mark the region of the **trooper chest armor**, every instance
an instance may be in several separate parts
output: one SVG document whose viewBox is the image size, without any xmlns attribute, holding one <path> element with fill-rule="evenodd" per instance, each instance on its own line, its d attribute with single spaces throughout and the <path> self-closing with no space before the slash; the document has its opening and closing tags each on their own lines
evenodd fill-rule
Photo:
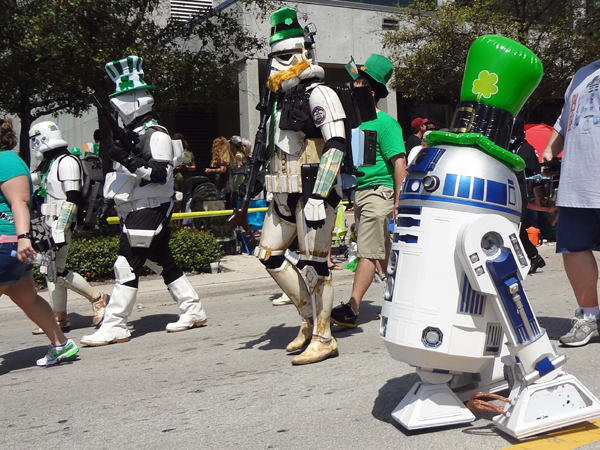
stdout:
<svg viewBox="0 0 600 450">
<path fill-rule="evenodd" d="M 299 131 L 281 129 L 279 111 L 275 111 L 271 117 L 267 129 L 273 130 L 271 146 L 273 152 L 265 181 L 267 191 L 274 193 L 302 193 L 301 168 L 303 164 L 318 164 L 322 155 L 323 146 L 327 140 L 336 137 L 345 138 L 344 120 L 346 116 L 337 94 L 330 88 L 320 83 L 314 83 L 306 86 L 310 116 L 306 120 L 312 122 Z"/>
<path fill-rule="evenodd" d="M 105 189 L 105 197 L 114 198 L 118 207 L 123 212 L 136 210 L 151 207 L 156 207 L 172 198 L 173 194 L 173 171 L 172 167 L 173 155 L 173 146 L 169 135 L 159 128 L 149 127 L 145 130 L 141 129 L 136 131 L 140 134 L 140 141 L 136 146 L 143 160 L 147 161 L 153 160 L 169 162 L 167 173 L 167 180 L 164 184 L 146 182 L 141 177 L 131 173 L 119 163 L 114 162 L 114 169 L 122 176 L 116 175 L 120 180 L 114 184 L 108 174 Z M 111 188 L 115 192 L 110 192 Z"/>
</svg>

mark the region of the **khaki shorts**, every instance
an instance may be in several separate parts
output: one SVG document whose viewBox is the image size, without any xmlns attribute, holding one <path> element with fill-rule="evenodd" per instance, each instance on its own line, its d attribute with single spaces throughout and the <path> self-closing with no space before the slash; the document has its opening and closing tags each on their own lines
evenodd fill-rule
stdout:
<svg viewBox="0 0 600 450">
<path fill-rule="evenodd" d="M 393 215 L 394 199 L 394 190 L 387 187 L 379 186 L 357 190 L 355 193 L 355 230 L 357 234 L 357 257 L 362 258 L 383 260 L 388 258 L 391 248 L 391 241 L 389 229 L 389 224 Z"/>
</svg>

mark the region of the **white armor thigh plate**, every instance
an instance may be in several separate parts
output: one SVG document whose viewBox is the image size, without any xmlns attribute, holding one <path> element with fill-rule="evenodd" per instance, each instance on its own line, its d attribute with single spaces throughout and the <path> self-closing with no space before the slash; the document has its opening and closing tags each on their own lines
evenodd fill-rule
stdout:
<svg viewBox="0 0 600 450">
<path fill-rule="evenodd" d="M 284 255 L 286 250 L 291 244 L 296 236 L 297 232 L 296 224 L 284 220 L 274 211 L 274 205 L 278 204 L 283 214 L 298 215 L 298 207 L 301 214 L 301 202 L 299 202 L 295 212 L 290 211 L 287 205 L 287 194 L 277 194 L 270 204 L 264 220 L 260 242 L 255 251 L 255 255 L 262 260 L 266 260 L 271 256 Z"/>
<path fill-rule="evenodd" d="M 321 157 L 324 144 L 324 139 L 304 139 L 299 154 L 293 154 L 288 151 L 290 149 L 282 149 L 277 144 L 275 153 L 271 159 L 269 169 L 269 173 L 265 178 L 266 188 L 268 192 L 277 193 L 297 193 L 302 192 L 301 177 L 301 165 L 307 164 L 319 163 Z M 292 134 L 302 135 L 304 134 L 299 132 Z"/>
</svg>

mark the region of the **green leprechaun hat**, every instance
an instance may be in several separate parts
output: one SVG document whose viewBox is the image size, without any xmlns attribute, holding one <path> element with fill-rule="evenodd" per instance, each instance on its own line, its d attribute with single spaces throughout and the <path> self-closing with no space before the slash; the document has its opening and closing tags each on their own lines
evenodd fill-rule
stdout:
<svg viewBox="0 0 600 450">
<path fill-rule="evenodd" d="M 294 37 L 304 36 L 304 30 L 300 25 L 297 18 L 297 13 L 295 9 L 287 7 L 284 7 L 272 13 L 270 17 L 271 25 L 271 30 L 269 44 L 271 45 L 282 40 Z"/>
<path fill-rule="evenodd" d="M 484 35 L 475 40 L 471 46 L 467 58 L 461 91 L 460 102 L 456 109 L 449 133 L 433 132 L 426 138 L 429 145 L 446 142 L 462 145 L 475 145 L 496 158 L 501 160 L 515 170 L 522 170 L 525 164 L 521 158 L 507 151 L 514 118 L 541 80 L 543 73 L 542 63 L 534 53 L 520 43 L 499 35 Z"/>
<path fill-rule="evenodd" d="M 155 86 L 146 84 L 144 80 L 144 73 L 142 69 L 143 58 L 136 56 L 129 56 L 125 58 L 117 61 L 110 62 L 105 65 L 105 69 L 107 73 L 115 83 L 116 87 L 116 92 L 112 94 L 108 97 L 113 97 L 127 92 L 139 89 L 154 89 Z"/>
<path fill-rule="evenodd" d="M 475 101 L 507 111 L 516 116 L 526 101 L 540 82 L 543 75 L 543 67 L 541 61 L 531 50 L 519 43 L 503 36 L 495 35 L 485 35 L 478 38 L 471 46 L 467 58 L 461 91 L 461 101 Z"/>
<path fill-rule="evenodd" d="M 362 66 L 357 67 L 352 57 L 351 61 L 345 66 L 349 74 L 355 79 L 361 75 L 366 77 L 379 98 L 384 98 L 388 96 L 388 91 L 386 85 L 392 76 L 394 69 L 392 62 L 384 56 L 377 54 L 372 54 Z"/>
</svg>

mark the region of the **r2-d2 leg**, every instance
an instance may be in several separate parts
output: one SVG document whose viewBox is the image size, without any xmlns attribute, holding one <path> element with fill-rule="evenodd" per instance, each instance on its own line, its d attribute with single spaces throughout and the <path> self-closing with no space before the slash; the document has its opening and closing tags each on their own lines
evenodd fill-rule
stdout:
<svg viewBox="0 0 600 450">
<path fill-rule="evenodd" d="M 520 439 L 585 421 L 600 416 L 600 402 L 577 378 L 564 372 L 560 367 L 566 363 L 566 356 L 557 354 L 544 329 L 540 328 L 521 283 L 529 267 L 516 233 L 514 225 L 502 217 L 489 215 L 475 218 L 465 223 L 457 238 L 458 255 L 473 289 L 495 299 L 493 303 L 505 334 L 510 355 L 503 358 L 513 383 L 508 403 L 504 408 L 503 415 L 496 416 L 493 420 L 502 431 Z"/>
</svg>

